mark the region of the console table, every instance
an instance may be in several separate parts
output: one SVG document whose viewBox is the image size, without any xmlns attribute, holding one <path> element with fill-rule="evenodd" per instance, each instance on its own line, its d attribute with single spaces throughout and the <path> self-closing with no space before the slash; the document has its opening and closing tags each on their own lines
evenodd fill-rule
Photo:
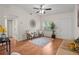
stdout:
<svg viewBox="0 0 79 59">
<path fill-rule="evenodd" d="M 3 48 L 5 49 L 7 54 L 10 55 L 11 52 L 10 41 L 8 37 L 4 38 L 1 38 L 0 36 L 0 41 L 1 47 L 5 47 Z"/>
</svg>

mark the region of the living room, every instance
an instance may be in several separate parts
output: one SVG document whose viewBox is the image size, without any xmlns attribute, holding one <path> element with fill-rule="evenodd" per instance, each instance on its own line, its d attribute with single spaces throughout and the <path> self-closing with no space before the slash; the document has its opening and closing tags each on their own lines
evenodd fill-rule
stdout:
<svg viewBox="0 0 79 59">
<path fill-rule="evenodd" d="M 4 5 L 0 5 L 0 25 L 4 26 L 6 28 L 5 35 L 6 33 L 6 37 L 10 37 L 11 41 L 11 54 L 19 54 L 30 55 L 28 54 L 33 55 L 38 55 L 53 54 L 53 50 L 51 53 L 51 49 L 48 47 L 52 46 L 51 42 L 48 41 L 52 41 L 51 40 L 56 44 L 54 44 L 54 46 L 56 45 L 60 45 L 54 48 L 56 49 L 57 47 L 57 50 L 55 54 L 60 54 L 58 55 L 65 54 L 74 54 L 74 55 L 78 53 L 73 52 L 75 53 L 71 52 L 65 51 L 65 53 L 62 53 L 58 50 L 61 45 L 64 39 L 65 40 L 69 40 L 71 42 L 76 39 L 77 39 L 79 34 L 78 29 L 79 29 L 78 26 L 78 21 L 77 23 L 78 17 L 77 19 L 78 13 L 78 5 L 70 4 L 17 4 L 19 5 L 15 4 L 2 4 Z M 54 31 L 53 35 L 54 35 L 52 38 L 52 32 L 51 27 L 50 29 L 52 22 L 55 26 L 53 33 Z M 32 49 L 31 47 L 27 47 L 29 44 L 30 46 L 34 47 L 34 50 L 32 51 L 30 50 L 29 49 L 29 48 Z M 15 48 L 16 44 L 17 46 L 16 42 L 18 42 L 18 47 Z M 44 13 L 40 12 L 40 11 L 44 10 Z M 43 50 L 42 49 L 43 49 L 45 50 L 42 52 L 41 53 L 39 52 Z M 41 49 L 41 48 L 42 45 L 44 47 Z M 34 52 L 33 51 L 38 51 L 36 53 Z M 55 42 L 53 40 L 57 40 Z M 30 43 L 27 41 L 31 41 Z M 33 46 L 36 45 L 36 47 Z M 47 39 L 52 39 L 50 40 Z M 0 34 L 2 34 L 1 32 Z M 27 48 L 25 48 L 26 46 Z M 39 46 L 40 48 L 38 48 Z M 44 9 L 45 8 L 47 9 Z M 46 40 L 43 40 L 44 39 Z M 20 42 L 22 43 L 19 43 Z M 32 43 L 34 44 L 31 44 Z"/>
</svg>

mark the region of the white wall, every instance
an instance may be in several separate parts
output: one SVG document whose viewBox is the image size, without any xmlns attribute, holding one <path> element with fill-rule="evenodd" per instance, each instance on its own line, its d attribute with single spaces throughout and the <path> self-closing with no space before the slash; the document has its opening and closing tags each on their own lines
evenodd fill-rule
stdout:
<svg viewBox="0 0 79 59">
<path fill-rule="evenodd" d="M 17 20 L 17 22 L 14 22 L 14 24 L 13 24 L 15 29 L 13 30 L 14 34 L 14 36 L 18 38 L 17 40 L 21 40 L 25 39 L 24 36 L 24 32 L 25 34 L 26 30 L 35 31 L 39 29 L 40 29 L 40 20 L 39 16 L 35 15 L 36 14 L 30 15 L 30 13 L 23 9 L 17 6 L 9 5 L 5 6 L 7 5 L 0 5 L 0 16 L 7 16 L 7 19 L 10 20 Z M 30 24 L 31 19 L 34 19 L 36 23 L 36 27 L 34 28 L 31 27 Z M 3 22 L 4 22 L 2 19 L 1 25 L 2 23 Z M 16 23 L 17 26 L 15 26 L 15 24 Z M 17 31 L 16 29 L 17 27 Z M 0 21 L 1 21 L 1 20 L 0 19 Z M 17 34 L 16 35 L 16 33 L 17 33 Z"/>
<path fill-rule="evenodd" d="M 33 31 L 34 31 L 40 28 L 40 23 L 39 16 L 32 14 L 34 15 L 30 15 L 30 13 L 29 13 L 23 9 L 22 9 L 19 7 L 15 6 L 11 6 L 10 9 L 9 15 L 13 15 L 18 17 L 16 18 L 18 25 L 17 24 L 18 31 L 18 39 L 21 40 L 25 39 L 24 36 L 25 31 L 26 33 L 26 30 Z M 34 28 L 33 29 L 30 25 L 30 20 L 33 19 L 36 21 L 36 27 Z"/>
<path fill-rule="evenodd" d="M 77 28 L 75 23 L 77 23 L 77 21 L 75 21 L 75 19 L 78 20 L 76 19 L 76 11 L 74 12 L 75 11 L 67 12 L 68 13 L 54 14 L 54 15 L 43 15 L 41 19 L 40 16 L 33 14 L 33 15 L 30 15 L 30 13 L 19 7 L 16 6 L 2 6 L 0 5 L 0 16 L 10 16 L 10 19 L 14 19 L 17 20 L 17 26 L 14 27 L 17 28 L 17 31 L 15 31 L 16 29 L 14 29 L 15 32 L 14 33 L 17 33 L 17 35 L 15 34 L 15 36 L 17 36 L 18 37 L 18 40 L 23 40 L 24 39 L 24 34 L 26 30 L 30 30 L 30 31 L 36 31 L 36 30 L 40 29 L 41 26 L 42 26 L 42 24 L 44 21 L 53 21 L 56 24 L 56 36 L 60 38 L 64 38 L 64 39 L 73 39 L 74 37 L 78 36 L 79 34 L 77 33 L 79 29 L 79 28 Z M 31 21 L 31 19 L 34 19 L 36 21 L 36 27 L 35 28 L 30 27 L 30 21 Z M 51 31 L 45 31 L 45 34 L 46 36 L 51 36 L 52 33 Z M 1 20 L 0 21 L 1 24 L 3 21 L 1 22 Z M 74 32 L 76 35 L 74 35 Z M 0 18 L 1 19 L 1 18 Z M 9 18 L 8 18 L 9 19 Z M 15 23 L 15 22 L 14 22 Z M 75 25 L 74 25 L 75 24 Z M 76 29 L 75 29 L 76 28 Z"/>
<path fill-rule="evenodd" d="M 68 13 L 64 13 L 52 15 L 46 15 L 42 17 L 42 22 L 49 21 L 51 21 L 55 23 L 56 27 L 56 35 L 58 38 L 69 39 L 73 39 L 74 37 L 74 26 L 75 28 L 74 21 L 74 12 L 66 12 Z M 45 31 L 45 35 L 50 36 L 51 36 L 52 32 L 50 31 Z"/>
<path fill-rule="evenodd" d="M 6 22 L 7 23 L 5 18 L 3 17 L 4 18 L 0 17 L 0 25 L 4 26 L 7 30 Z M 0 38 L 1 36 L 2 32 L 1 34 L 0 32 Z M 7 33 L 6 32 L 6 34 L 7 34 Z"/>
<path fill-rule="evenodd" d="M 75 35 L 74 33 L 75 39 L 79 37 L 79 32 L 78 21 L 78 15 L 79 5 L 75 5 L 74 16 L 75 16 L 74 20 L 75 19 L 74 23 L 75 21 Z"/>
</svg>

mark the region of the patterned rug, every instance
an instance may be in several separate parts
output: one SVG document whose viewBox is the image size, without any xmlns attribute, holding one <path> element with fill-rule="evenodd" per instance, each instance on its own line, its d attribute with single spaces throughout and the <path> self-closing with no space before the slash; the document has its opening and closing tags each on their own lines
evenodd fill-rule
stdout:
<svg viewBox="0 0 79 59">
<path fill-rule="evenodd" d="M 51 40 L 51 38 L 43 37 L 38 38 L 32 39 L 32 43 L 38 46 L 42 47 L 48 44 Z"/>
</svg>

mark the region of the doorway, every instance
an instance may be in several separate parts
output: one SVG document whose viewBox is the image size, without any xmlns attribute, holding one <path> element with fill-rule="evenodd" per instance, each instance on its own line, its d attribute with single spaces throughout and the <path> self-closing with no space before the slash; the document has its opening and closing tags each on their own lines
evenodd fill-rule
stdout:
<svg viewBox="0 0 79 59">
<path fill-rule="evenodd" d="M 7 20 L 7 33 L 8 37 L 12 37 L 13 35 L 13 20 Z"/>
</svg>

